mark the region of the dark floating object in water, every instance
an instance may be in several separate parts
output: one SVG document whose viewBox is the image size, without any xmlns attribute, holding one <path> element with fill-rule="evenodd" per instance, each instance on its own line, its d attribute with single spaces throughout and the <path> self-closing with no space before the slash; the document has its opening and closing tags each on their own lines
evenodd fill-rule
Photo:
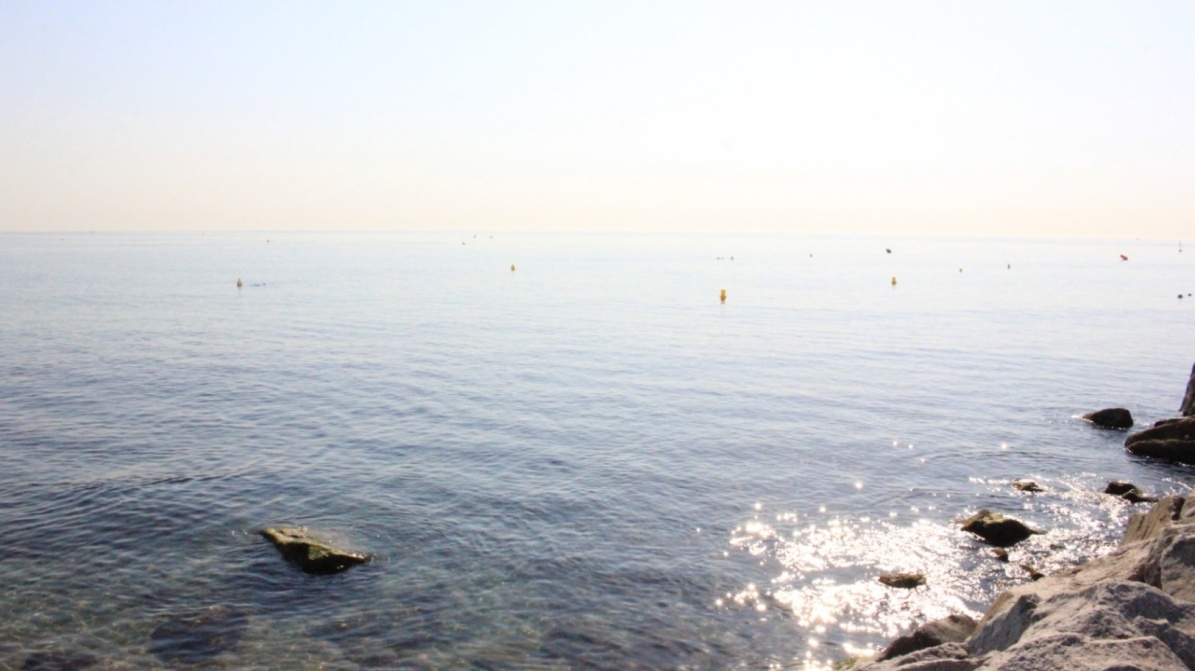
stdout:
<svg viewBox="0 0 1195 671">
<path fill-rule="evenodd" d="M 890 248 L 886 248 L 886 253 L 891 254 L 892 252 Z"/>
<path fill-rule="evenodd" d="M 720 301 L 725 304 L 727 297 L 727 293 L 725 289 L 722 289 L 720 295 Z"/>
<path fill-rule="evenodd" d="M 1030 493 L 1035 493 L 1045 491 L 1042 487 L 1035 482 L 1030 480 L 1017 480 L 1012 483 L 1012 486 L 1017 490 Z"/>
<path fill-rule="evenodd" d="M 878 581 L 887 586 L 896 588 L 909 589 L 915 588 L 924 585 L 926 582 L 925 575 L 917 573 L 888 573 L 879 576 Z"/>
<path fill-rule="evenodd" d="M 311 536 L 305 527 L 280 527 L 261 530 L 262 536 L 270 540 L 286 559 L 294 563 L 305 572 L 313 574 L 332 574 L 341 572 L 353 566 L 370 562 L 372 557 L 366 554 L 351 552 L 336 548 Z"/>
<path fill-rule="evenodd" d="M 1101 428 L 1123 430 L 1133 427 L 1134 421 L 1130 411 L 1124 408 L 1106 408 L 1104 409 L 1084 414 L 1082 418 Z"/>
<path fill-rule="evenodd" d="M 152 631 L 147 650 L 167 663 L 178 663 L 190 665 L 207 662 L 218 655 L 235 647 L 240 641 L 248 625 L 248 616 L 237 608 L 226 606 L 212 606 L 203 609 L 196 614 L 171 619 L 161 624 Z"/>
<path fill-rule="evenodd" d="M 1123 481 L 1110 481 L 1103 493 L 1119 497 L 1131 503 L 1148 502 L 1157 502 L 1156 498 L 1147 496 L 1137 487 L 1131 483 Z"/>
<path fill-rule="evenodd" d="M 243 280 L 240 278 L 238 278 L 236 284 L 237 288 L 242 288 L 243 286 Z"/>
<path fill-rule="evenodd" d="M 962 530 L 979 536 L 983 542 L 1000 547 L 1007 547 L 1027 539 L 1030 535 L 1042 533 L 1031 529 L 1026 525 L 1019 521 L 985 509 L 982 509 L 962 522 Z"/>
<path fill-rule="evenodd" d="M 1128 259 L 1128 257 L 1126 255 L 1122 254 L 1121 253 L 1120 258 L 1123 261 L 1127 261 Z"/>
</svg>

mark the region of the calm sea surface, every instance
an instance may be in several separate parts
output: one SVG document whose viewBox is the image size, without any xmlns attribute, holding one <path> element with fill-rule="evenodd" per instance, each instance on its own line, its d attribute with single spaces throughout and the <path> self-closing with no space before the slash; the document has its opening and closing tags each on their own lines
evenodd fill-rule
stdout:
<svg viewBox="0 0 1195 671">
<path fill-rule="evenodd" d="M 1195 471 L 1127 456 L 1122 433 L 1096 430 L 1075 416 L 1105 406 L 1126 406 L 1141 424 L 1176 414 L 1195 355 L 1195 296 L 1195 253 L 1174 242 L 835 236 L 262 233 L 209 235 L 0 235 L 0 669 L 815 669 L 876 648 L 912 625 L 953 612 L 978 615 L 999 590 L 1028 580 L 1021 561 L 1049 571 L 1112 549 L 1134 507 L 1099 493 L 1110 479 L 1129 479 L 1151 494 L 1183 492 L 1195 481 Z M 278 523 L 306 525 L 376 555 L 374 563 L 334 576 L 307 576 L 286 563 L 257 532 Z M 953 522 L 982 507 L 1010 513 L 1047 532 L 1011 550 L 1013 562 L 1001 564 Z M 929 585 L 911 592 L 880 586 L 876 576 L 892 569 L 924 572 Z M 1031 477 L 1048 491 L 1025 495 L 1008 483 Z"/>
</svg>

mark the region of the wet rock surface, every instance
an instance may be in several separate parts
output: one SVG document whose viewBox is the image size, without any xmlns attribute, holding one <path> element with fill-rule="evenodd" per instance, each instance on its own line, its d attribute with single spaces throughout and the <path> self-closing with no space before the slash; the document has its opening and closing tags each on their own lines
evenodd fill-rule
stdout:
<svg viewBox="0 0 1195 671">
<path fill-rule="evenodd" d="M 248 626 L 248 615 L 241 610 L 231 606 L 211 606 L 194 613 L 170 619 L 157 626 L 151 634 L 147 650 L 165 662 L 192 665 L 208 662 L 220 654 L 233 649 L 238 645 Z"/>
<path fill-rule="evenodd" d="M 1104 493 L 1122 498 L 1131 503 L 1148 502 L 1156 502 L 1156 498 L 1145 495 L 1141 490 L 1131 483 L 1122 481 L 1111 481 L 1105 489 Z"/>
<path fill-rule="evenodd" d="M 277 527 L 261 530 L 262 536 L 272 542 L 285 558 L 307 573 L 321 575 L 338 573 L 356 565 L 367 563 L 372 559 L 370 555 L 338 548 L 318 538 L 305 527 Z"/>
<path fill-rule="evenodd" d="M 1026 539 L 1031 535 L 1038 533 L 1019 521 L 991 511 L 984 509 L 963 521 L 962 530 L 977 535 L 986 543 L 1000 547 L 1008 547 Z"/>
<path fill-rule="evenodd" d="M 890 587 L 906 589 L 912 589 L 924 585 L 927 581 L 924 575 L 916 573 L 887 573 L 879 576 L 878 580 L 880 583 Z"/>
<path fill-rule="evenodd" d="M 1125 445 L 1126 450 L 1135 455 L 1162 459 L 1187 464 L 1195 464 L 1195 417 L 1184 417 L 1186 418 L 1159 421 L 1152 428 L 1132 434 L 1126 438 Z"/>
<path fill-rule="evenodd" d="M 1017 480 L 1012 483 L 1012 486 L 1019 491 L 1030 493 L 1036 493 L 1046 491 L 1039 484 L 1031 480 Z"/>
<path fill-rule="evenodd" d="M 1133 426 L 1134 422 L 1130 411 L 1124 408 L 1108 408 L 1084 414 L 1082 418 L 1101 428 L 1121 430 L 1127 429 Z"/>
</svg>

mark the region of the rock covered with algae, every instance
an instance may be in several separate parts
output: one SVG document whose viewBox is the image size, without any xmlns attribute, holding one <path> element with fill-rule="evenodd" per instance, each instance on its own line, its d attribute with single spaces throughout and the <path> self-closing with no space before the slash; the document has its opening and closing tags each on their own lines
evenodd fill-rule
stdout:
<svg viewBox="0 0 1195 671">
<path fill-rule="evenodd" d="M 261 535 L 272 542 L 285 558 L 307 573 L 323 575 L 339 573 L 353 566 L 370 562 L 372 558 L 370 555 L 338 548 L 313 536 L 306 527 L 274 527 L 261 530 Z"/>
</svg>

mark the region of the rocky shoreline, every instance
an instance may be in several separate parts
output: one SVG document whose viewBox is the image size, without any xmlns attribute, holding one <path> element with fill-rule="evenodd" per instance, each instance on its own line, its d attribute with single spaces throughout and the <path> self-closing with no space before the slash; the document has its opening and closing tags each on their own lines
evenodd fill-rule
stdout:
<svg viewBox="0 0 1195 671">
<path fill-rule="evenodd" d="M 1119 547 L 1108 555 L 1003 592 L 978 622 L 959 615 L 928 623 L 895 641 L 873 661 L 848 662 L 838 667 L 870 671 L 1010 671 L 1020 670 L 1187 671 L 1195 668 L 1195 495 L 1171 496 L 1159 500 L 1146 512 L 1133 515 Z M 1126 452 L 1195 465 L 1195 367 L 1181 407 L 1182 418 L 1156 422 L 1153 427 L 1127 437 Z M 1130 499 L 1141 493 L 1125 483 L 1111 483 L 1109 493 Z M 1126 428 L 1120 418 L 1112 428 Z"/>
</svg>

